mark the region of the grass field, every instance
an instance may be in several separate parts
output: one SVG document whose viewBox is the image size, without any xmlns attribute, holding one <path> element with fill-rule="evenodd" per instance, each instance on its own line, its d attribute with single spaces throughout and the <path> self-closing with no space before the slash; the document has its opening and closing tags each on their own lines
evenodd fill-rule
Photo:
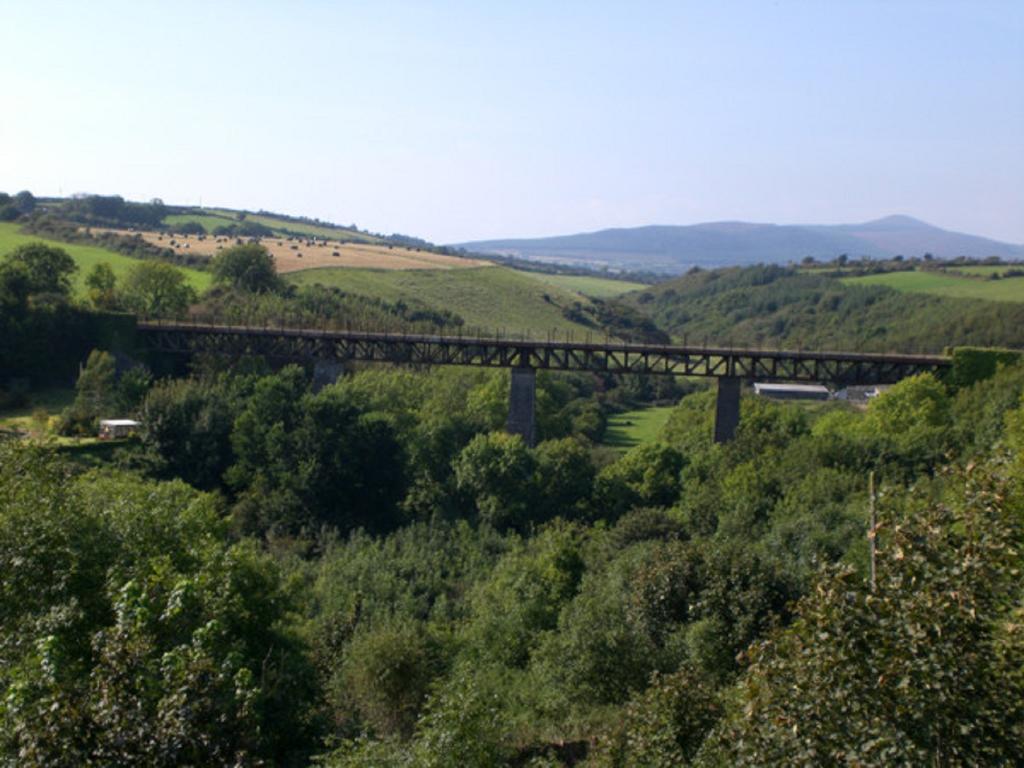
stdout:
<svg viewBox="0 0 1024 768">
<path fill-rule="evenodd" d="M 843 283 L 851 285 L 882 285 L 902 292 L 923 293 L 952 298 L 971 298 L 1007 302 L 1024 302 L 1024 278 L 1020 277 L 989 281 L 958 277 L 941 273 L 910 271 L 886 273 L 859 277 L 842 278 Z"/>
<path fill-rule="evenodd" d="M 207 233 L 211 233 L 216 227 L 238 223 L 236 219 L 214 215 L 182 214 L 167 215 L 164 219 L 164 223 L 172 228 L 183 224 L 192 222 L 197 223 L 204 227 Z"/>
<path fill-rule="evenodd" d="M 652 407 L 630 411 L 614 415 L 609 418 L 603 442 L 607 446 L 625 451 L 637 445 L 657 440 L 674 407 L 669 405 L 661 407 Z"/>
<path fill-rule="evenodd" d="M 593 276 L 562 275 L 548 274 L 537 272 L 522 272 L 546 284 L 570 291 L 576 292 L 588 297 L 602 299 L 615 297 L 631 291 L 647 288 L 645 284 Z"/>
<path fill-rule="evenodd" d="M 19 245 L 41 241 L 63 249 L 73 258 L 78 266 L 78 270 L 72 277 L 73 288 L 76 294 L 83 295 L 85 291 L 85 279 L 89 271 L 100 262 L 107 262 L 119 279 L 140 261 L 118 253 L 94 246 L 67 243 L 46 240 L 37 236 L 23 234 L 18 231 L 19 225 L 15 223 L 0 223 L 0 259 Z M 203 291 L 210 285 L 212 278 L 211 273 L 185 268 L 180 268 L 186 275 L 191 285 L 198 291 Z"/>
<path fill-rule="evenodd" d="M 344 242 L 368 243 L 380 243 L 380 239 L 373 236 L 342 229 L 303 223 L 260 214 L 247 214 L 245 221 L 259 223 L 272 229 L 277 234 L 284 234 L 286 230 L 291 233 Z M 237 217 L 237 212 L 221 209 L 204 209 L 199 213 L 173 214 L 164 217 L 164 223 L 172 228 L 185 223 L 192 222 L 199 223 L 210 235 L 216 227 L 240 223 Z"/>
<path fill-rule="evenodd" d="M 455 270 L 417 270 L 395 271 L 335 268 L 303 270 L 285 275 L 289 281 L 301 285 L 320 284 L 337 287 L 350 292 L 392 301 L 417 300 L 434 308 L 451 310 L 463 317 L 469 327 L 491 330 L 499 329 L 542 335 L 556 328 L 560 332 L 571 331 L 575 334 L 587 334 L 588 328 L 565 319 L 560 308 L 587 299 L 572 292 L 542 283 L 523 273 L 503 267 L 490 266 Z M 544 294 L 548 295 L 553 303 L 544 300 Z"/>
<path fill-rule="evenodd" d="M 247 214 L 246 221 L 259 223 L 279 232 L 285 230 L 293 233 L 332 240 L 371 243 L 377 243 L 381 240 L 373 236 L 347 230 L 288 220 L 266 215 L 256 214 Z M 235 212 L 218 209 L 202 209 L 212 216 L 225 218 L 231 222 L 237 223 Z"/>
</svg>

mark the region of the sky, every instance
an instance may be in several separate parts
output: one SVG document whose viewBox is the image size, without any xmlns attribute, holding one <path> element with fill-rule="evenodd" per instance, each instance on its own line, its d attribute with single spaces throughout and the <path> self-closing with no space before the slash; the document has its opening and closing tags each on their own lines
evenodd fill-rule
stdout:
<svg viewBox="0 0 1024 768">
<path fill-rule="evenodd" d="M 628 226 L 734 220 L 782 223 L 849 223 L 900 213 L 953 229 L 1024 244 L 1024 2 L 991 0 L 860 1 L 540 2 L 302 2 L 54 2 L 0 0 L 0 42 L 5 72 L 0 114 L 0 190 L 48 195 L 83 193 L 120 194 L 128 199 L 285 212 L 445 243 L 499 237 L 531 237 Z"/>
</svg>

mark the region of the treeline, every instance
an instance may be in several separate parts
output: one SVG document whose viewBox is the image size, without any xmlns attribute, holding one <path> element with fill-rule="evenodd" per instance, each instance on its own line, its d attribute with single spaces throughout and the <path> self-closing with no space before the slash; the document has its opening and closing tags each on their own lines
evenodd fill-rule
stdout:
<svg viewBox="0 0 1024 768">
<path fill-rule="evenodd" d="M 12 196 L 6 193 L 0 192 L 0 222 L 7 221 L 13 221 L 21 217 L 32 213 L 35 209 L 37 201 L 30 191 L 23 191 Z"/>
<path fill-rule="evenodd" d="M 840 404 L 813 411 L 745 396 L 739 436 L 729 445 L 712 444 L 713 392 L 696 391 L 681 398 L 660 441 L 615 455 L 590 442 L 603 411 L 604 382 L 589 376 L 538 375 L 540 444 L 534 449 L 500 431 L 507 414 L 507 374 L 501 372 L 365 370 L 318 390 L 299 367 L 270 372 L 256 359 L 225 372 L 202 360 L 190 378 L 157 382 L 141 395 L 142 441 L 105 469 L 83 472 L 44 452 L 8 446 L 0 464 L 0 563 L 15 576 L 0 587 L 0 646 L 9 662 L 1 669 L 0 750 L 39 763 L 107 761 L 301 765 L 316 755 L 328 766 L 685 765 L 843 764 L 1015 764 L 1024 758 L 1024 648 L 1019 623 L 1024 467 L 1024 365 L 966 365 L 959 389 L 925 375 L 903 381 L 860 412 Z M 874 570 L 868 544 L 869 474 L 877 486 Z"/>
<path fill-rule="evenodd" d="M 51 208 L 58 210 L 61 217 L 79 223 L 97 226 L 159 228 L 168 212 L 168 208 L 161 200 L 156 198 L 147 203 L 131 202 L 118 195 L 83 195 L 67 198 Z"/>
<path fill-rule="evenodd" d="M 622 301 L 650 316 L 659 327 L 688 342 L 750 346 L 941 353 L 946 346 L 963 345 L 1024 347 L 1024 303 L 992 302 L 902 293 L 883 287 L 845 285 L 830 277 L 773 265 L 692 272 L 681 278 L 623 297 Z"/>
</svg>

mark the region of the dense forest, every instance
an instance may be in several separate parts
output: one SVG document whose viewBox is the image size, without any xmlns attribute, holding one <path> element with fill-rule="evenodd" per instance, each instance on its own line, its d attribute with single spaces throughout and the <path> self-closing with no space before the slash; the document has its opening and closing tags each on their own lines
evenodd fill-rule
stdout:
<svg viewBox="0 0 1024 768">
<path fill-rule="evenodd" d="M 53 440 L 0 440 L 0 765 L 190 765 L 458 766 L 1009 765 L 1024 762 L 1024 638 L 1020 574 L 1024 505 L 1024 363 L 1016 352 L 964 351 L 949 375 L 907 378 L 863 407 L 844 402 L 782 404 L 745 394 L 737 439 L 713 444 L 714 392 L 703 382 L 540 372 L 537 391 L 538 445 L 506 434 L 508 371 L 356 367 L 330 384 L 305 367 L 246 357 L 193 356 L 186 368 L 126 357 L 118 310 L 157 301 L 169 316 L 197 306 L 226 318 L 274 317 L 286 310 L 318 326 L 371 315 L 402 329 L 457 327 L 460 318 L 431 308 L 378 302 L 320 287 L 288 288 L 258 245 L 227 250 L 210 265 L 215 285 L 201 297 L 164 272 L 118 281 L 99 270 L 88 283 L 90 309 L 70 299 L 71 261 L 58 248 L 24 245 L 0 263 L 0 314 L 5 364 L 34 377 L 95 341 L 56 429 L 63 435 L 92 434 L 100 417 L 116 411 L 142 421 L 137 439 L 83 448 Z M 756 268 L 695 275 L 637 294 L 630 312 L 648 311 L 669 329 L 683 311 L 756 340 L 773 312 L 786 311 L 794 326 L 847 342 L 853 316 L 886 324 L 897 309 L 885 289 L 849 290 L 788 269 Z M 676 404 L 658 439 L 622 452 L 600 445 L 609 414 L 654 400 Z M 966 301 L 956 327 L 940 301 L 900 298 L 907 333 L 947 327 L 952 341 L 968 341 L 982 320 Z"/>
<path fill-rule="evenodd" d="M 661 440 L 616 456 L 594 450 L 584 433 L 585 381 L 551 376 L 540 387 L 542 442 L 534 449 L 501 432 L 506 380 L 494 372 L 365 370 L 315 392 L 301 368 L 265 371 L 204 372 L 151 385 L 141 396 L 142 442 L 98 466 L 11 441 L 0 447 L 0 521 L 2 686 L 0 742 L 10 764 L 304 764 L 318 753 L 325 765 L 679 765 L 1017 763 L 1022 755 L 1024 644 L 1019 631 L 1024 365 L 1005 366 L 989 379 L 955 390 L 927 375 L 905 380 L 861 412 L 837 406 L 818 411 L 744 397 L 740 436 L 724 447 L 709 441 L 712 398 L 699 390 L 681 399 Z M 83 372 L 82 401 L 125 393 Z M 878 486 L 874 565 L 869 554 L 869 478 Z M 102 370 L 100 353 L 86 370 Z"/>
</svg>

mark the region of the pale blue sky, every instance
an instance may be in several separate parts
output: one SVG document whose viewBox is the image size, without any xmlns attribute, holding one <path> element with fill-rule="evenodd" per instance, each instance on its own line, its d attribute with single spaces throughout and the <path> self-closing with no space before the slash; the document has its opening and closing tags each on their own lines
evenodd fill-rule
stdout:
<svg viewBox="0 0 1024 768">
<path fill-rule="evenodd" d="M 283 211 L 448 242 L 489 237 L 548 235 L 609 227 L 735 219 L 787 223 L 839 223 L 903 212 L 948 228 L 1024 243 L 1024 1 L 1000 1 L 605 2 L 52 2 L 0 0 L 0 44 L 5 70 L 0 124 L 0 190 L 30 189 L 38 194 L 119 193 L 129 198 Z"/>
</svg>

